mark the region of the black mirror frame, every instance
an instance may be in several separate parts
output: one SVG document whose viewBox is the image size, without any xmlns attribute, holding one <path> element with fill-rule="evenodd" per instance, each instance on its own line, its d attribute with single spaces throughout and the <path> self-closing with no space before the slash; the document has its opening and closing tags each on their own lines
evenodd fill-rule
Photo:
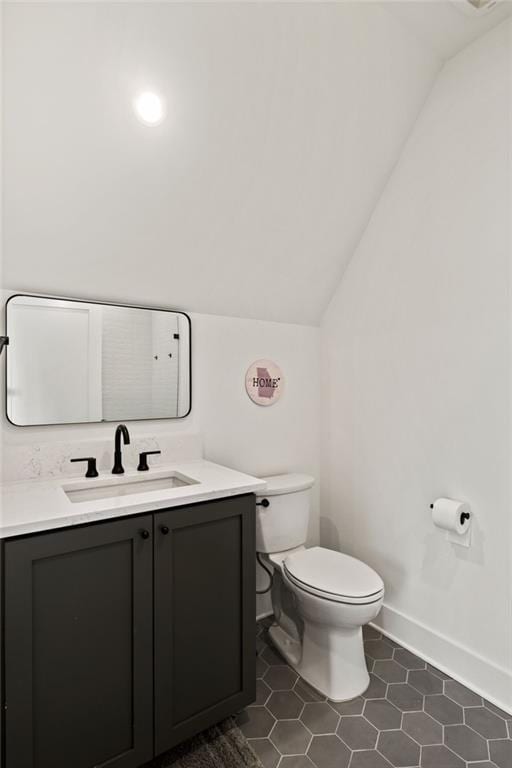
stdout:
<svg viewBox="0 0 512 768">
<path fill-rule="evenodd" d="M 127 418 L 123 420 L 132 422 L 161 421 L 172 421 L 184 419 L 190 415 L 192 408 L 192 324 L 190 316 L 182 310 L 178 309 L 164 308 L 157 306 L 145 306 L 134 304 L 126 304 L 122 303 L 61 296 L 51 296 L 43 294 L 18 292 L 9 296 L 5 303 L 5 338 L 9 339 L 7 313 L 9 302 L 18 297 L 23 297 L 75 302 L 79 303 L 119 307 L 124 308 L 166 312 L 183 315 L 187 320 L 189 327 L 189 408 L 183 416 L 169 417 L 153 417 L 145 419 L 131 419 Z M 7 373 L 8 367 L 8 358 L 9 340 L 5 345 L 4 392 L 4 404 L 6 420 L 13 426 L 19 428 L 35 428 L 52 426 L 59 427 L 106 423 L 115 423 L 115 421 L 109 422 L 103 421 L 88 421 L 32 424 L 17 424 L 10 419 L 8 413 Z"/>
</svg>

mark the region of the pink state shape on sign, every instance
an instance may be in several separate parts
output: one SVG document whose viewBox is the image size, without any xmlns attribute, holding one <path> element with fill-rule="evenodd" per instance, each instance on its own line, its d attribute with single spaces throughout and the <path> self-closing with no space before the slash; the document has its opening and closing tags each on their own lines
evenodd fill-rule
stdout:
<svg viewBox="0 0 512 768">
<path fill-rule="evenodd" d="M 267 368 L 257 368 L 258 386 L 258 393 L 260 397 L 272 398 L 274 395 L 275 389 L 272 385 L 272 379 L 269 372 Z"/>
</svg>

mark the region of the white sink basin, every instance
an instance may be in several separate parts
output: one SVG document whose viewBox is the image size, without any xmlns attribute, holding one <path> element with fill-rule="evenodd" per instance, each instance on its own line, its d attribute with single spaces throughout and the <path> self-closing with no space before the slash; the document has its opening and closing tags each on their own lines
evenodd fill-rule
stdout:
<svg viewBox="0 0 512 768">
<path fill-rule="evenodd" d="M 110 479 L 103 478 L 93 479 L 86 483 L 67 485 L 62 488 L 70 501 L 74 503 L 135 495 L 157 490 L 174 489 L 189 485 L 197 484 L 198 481 L 176 472 L 169 472 L 162 476 L 148 478 L 144 477 L 134 477 L 124 478 L 114 477 Z"/>
</svg>

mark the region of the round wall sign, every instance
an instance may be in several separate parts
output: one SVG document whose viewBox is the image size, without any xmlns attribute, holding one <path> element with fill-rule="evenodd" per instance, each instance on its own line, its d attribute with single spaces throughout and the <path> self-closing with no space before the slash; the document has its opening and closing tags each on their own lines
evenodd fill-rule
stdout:
<svg viewBox="0 0 512 768">
<path fill-rule="evenodd" d="M 283 390 L 284 383 L 281 368 L 269 359 L 262 359 L 256 361 L 250 365 L 247 371 L 245 379 L 247 393 L 253 402 L 259 405 L 264 406 L 272 405 L 279 400 Z"/>
</svg>

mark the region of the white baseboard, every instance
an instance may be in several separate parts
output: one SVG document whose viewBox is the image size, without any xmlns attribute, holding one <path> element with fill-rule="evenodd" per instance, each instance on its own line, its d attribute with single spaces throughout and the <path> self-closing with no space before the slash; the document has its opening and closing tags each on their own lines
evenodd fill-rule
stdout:
<svg viewBox="0 0 512 768">
<path fill-rule="evenodd" d="M 475 653 L 475 652 L 391 607 L 384 605 L 373 626 L 407 649 L 414 653 L 507 712 L 512 713 L 512 672 Z"/>
</svg>

